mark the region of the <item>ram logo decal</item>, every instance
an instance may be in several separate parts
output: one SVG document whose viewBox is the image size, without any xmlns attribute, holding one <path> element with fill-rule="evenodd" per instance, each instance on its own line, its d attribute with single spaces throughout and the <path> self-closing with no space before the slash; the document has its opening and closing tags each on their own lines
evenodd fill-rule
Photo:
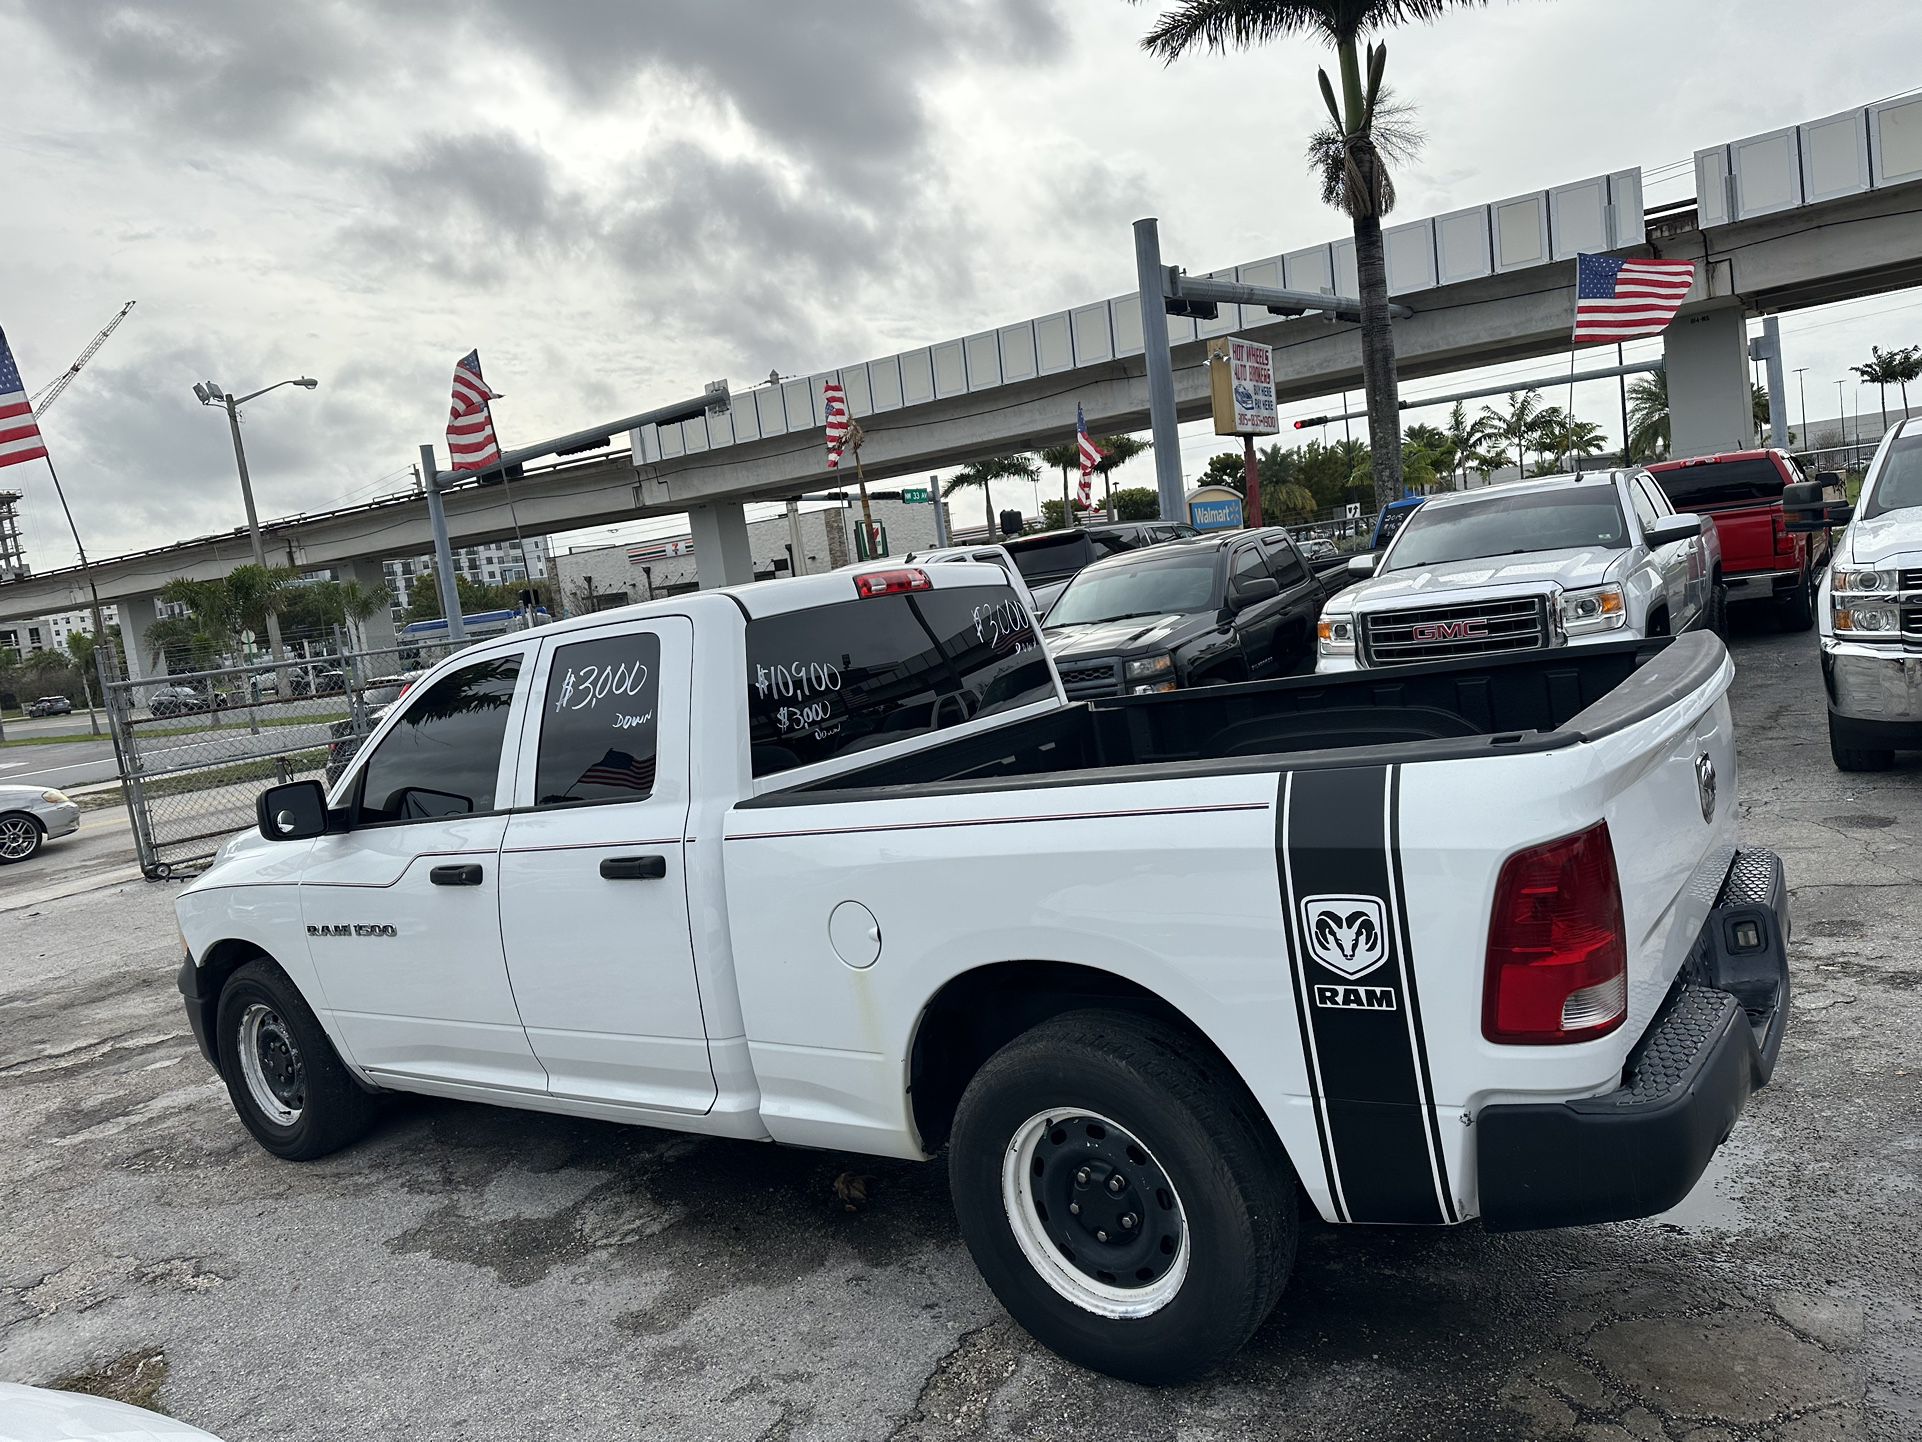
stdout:
<svg viewBox="0 0 1922 1442">
<path fill-rule="evenodd" d="M 1319 895 L 1306 898 L 1302 901 L 1303 929 L 1308 951 L 1322 966 L 1348 979 L 1359 978 L 1380 966 L 1388 959 L 1384 903 L 1378 897 L 1355 895 Z"/>
</svg>

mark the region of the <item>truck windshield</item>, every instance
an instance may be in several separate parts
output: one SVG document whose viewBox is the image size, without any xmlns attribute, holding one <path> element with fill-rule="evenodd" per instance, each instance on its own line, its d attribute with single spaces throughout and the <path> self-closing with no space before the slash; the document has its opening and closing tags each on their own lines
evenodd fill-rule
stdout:
<svg viewBox="0 0 1922 1442">
<path fill-rule="evenodd" d="M 968 586 L 868 598 L 751 620 L 747 626 L 745 688 L 754 776 L 764 776 L 929 733 L 1056 697 L 1055 683 L 1024 603 L 1009 586 Z"/>
<path fill-rule="evenodd" d="M 1593 484 L 1506 496 L 1493 496 L 1464 505 L 1427 504 L 1413 511 L 1385 560 L 1384 571 L 1396 571 L 1466 560 L 1572 549 L 1621 549 L 1627 546 L 1627 526 L 1613 485 Z"/>
<path fill-rule="evenodd" d="M 1765 458 L 1706 461 L 1656 473 L 1655 478 L 1677 512 L 1685 512 L 1705 506 L 1780 501 L 1786 479 L 1773 461 Z"/>
<path fill-rule="evenodd" d="M 1894 511 L 1922 507 L 1922 434 L 1900 437 L 1891 444 L 1880 473 L 1863 509 L 1864 517 L 1874 517 Z"/>
<path fill-rule="evenodd" d="M 1136 560 L 1128 564 L 1084 570 L 1073 579 L 1048 614 L 1048 627 L 1087 625 L 1135 617 L 1216 610 L 1216 556 L 1209 552 Z"/>
</svg>

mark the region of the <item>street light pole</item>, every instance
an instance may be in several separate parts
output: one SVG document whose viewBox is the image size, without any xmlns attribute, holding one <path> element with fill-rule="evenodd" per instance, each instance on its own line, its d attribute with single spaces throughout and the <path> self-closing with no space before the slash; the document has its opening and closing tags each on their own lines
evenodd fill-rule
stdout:
<svg viewBox="0 0 1922 1442">
<path fill-rule="evenodd" d="M 230 394 L 223 394 L 218 398 L 228 414 L 254 561 L 257 567 L 266 570 L 266 561 L 239 423 L 236 399 Z M 272 658 L 278 664 L 286 659 L 277 614 L 269 609 L 265 617 Z"/>
</svg>

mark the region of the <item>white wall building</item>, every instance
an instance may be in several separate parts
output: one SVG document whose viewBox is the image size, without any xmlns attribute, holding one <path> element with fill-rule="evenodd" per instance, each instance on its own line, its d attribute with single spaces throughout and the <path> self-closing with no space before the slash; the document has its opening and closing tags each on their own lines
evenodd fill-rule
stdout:
<svg viewBox="0 0 1922 1442">
<path fill-rule="evenodd" d="M 13 649 L 23 656 L 42 650 L 67 650 L 68 638 L 77 633 L 86 634 L 91 632 L 91 615 L 89 610 L 77 610 L 23 621 L 0 622 L 0 649 Z M 119 624 L 119 614 L 116 605 L 108 604 L 102 606 L 102 621 L 109 627 Z"/>
<path fill-rule="evenodd" d="M 696 559 L 690 537 L 683 535 L 646 541 L 572 550 L 554 557 L 552 569 L 561 603 L 568 616 L 649 600 L 653 596 L 691 590 L 697 585 Z M 833 570 L 855 559 L 854 540 L 860 517 L 859 500 L 850 496 L 839 505 L 801 510 L 799 521 L 808 574 Z M 935 505 L 876 498 L 870 502 L 874 519 L 882 528 L 890 555 L 936 546 Z M 747 524 L 749 546 L 756 580 L 790 575 L 790 531 L 788 517 L 780 515 Z"/>
<path fill-rule="evenodd" d="M 522 568 L 520 547 L 511 536 L 505 540 L 454 549 L 452 557 L 456 572 L 477 585 L 500 585 L 526 580 L 530 569 L 534 580 L 546 579 L 550 574 L 550 556 L 546 537 L 524 537 L 527 570 Z M 393 617 L 398 623 L 409 609 L 412 586 L 424 577 L 433 585 L 434 559 L 432 553 L 402 560 L 385 560 L 382 564 L 387 587 L 394 598 Z"/>
</svg>

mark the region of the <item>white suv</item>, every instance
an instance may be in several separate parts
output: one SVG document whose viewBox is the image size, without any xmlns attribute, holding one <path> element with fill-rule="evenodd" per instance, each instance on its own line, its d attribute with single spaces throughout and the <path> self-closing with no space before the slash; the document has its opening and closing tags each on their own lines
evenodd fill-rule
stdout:
<svg viewBox="0 0 1922 1442">
<path fill-rule="evenodd" d="M 1884 770 L 1892 764 L 1896 749 L 1922 749 L 1922 418 L 1896 424 L 1886 435 L 1871 464 L 1852 523 L 1835 545 L 1832 565 L 1821 581 L 1817 608 L 1823 675 L 1827 691 L 1832 759 L 1844 771 Z"/>
<path fill-rule="evenodd" d="M 1318 672 L 1350 671 L 1708 629 L 1722 633 L 1726 602 L 1717 534 L 1695 513 L 1676 513 L 1646 471 L 1610 471 L 1513 483 L 1471 492 L 1438 494 L 1414 510 L 1384 552 L 1351 559 L 1350 570 L 1364 579 L 1329 599 L 1319 623 Z"/>
</svg>

